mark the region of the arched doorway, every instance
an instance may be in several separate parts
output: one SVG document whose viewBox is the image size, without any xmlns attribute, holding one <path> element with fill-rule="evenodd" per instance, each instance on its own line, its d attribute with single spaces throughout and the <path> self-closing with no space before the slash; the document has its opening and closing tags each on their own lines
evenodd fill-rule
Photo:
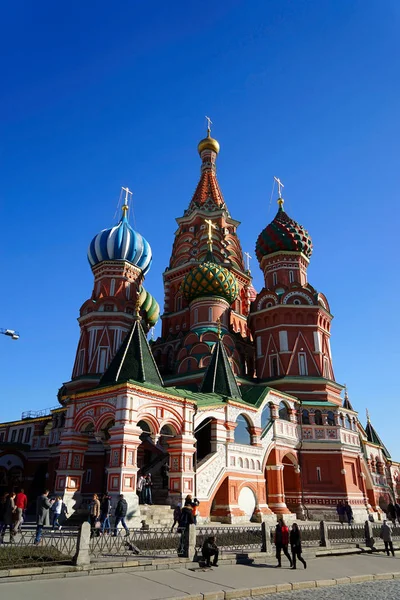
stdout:
<svg viewBox="0 0 400 600">
<path fill-rule="evenodd" d="M 212 418 L 207 418 L 199 424 L 196 428 L 194 433 L 196 440 L 196 464 L 202 461 L 207 455 L 211 454 L 212 450 L 212 445 L 211 441 L 212 435 Z"/>
<path fill-rule="evenodd" d="M 300 517 L 302 512 L 301 508 L 302 502 L 300 471 L 297 460 L 293 454 L 287 454 L 282 458 L 283 470 L 283 480 L 285 501 L 290 512 L 295 513 Z"/>
<path fill-rule="evenodd" d="M 253 491 L 250 487 L 244 486 L 239 493 L 238 500 L 238 504 L 239 508 L 245 515 L 249 521 L 253 517 L 254 511 L 256 507 L 257 502 L 256 497 Z"/>
</svg>

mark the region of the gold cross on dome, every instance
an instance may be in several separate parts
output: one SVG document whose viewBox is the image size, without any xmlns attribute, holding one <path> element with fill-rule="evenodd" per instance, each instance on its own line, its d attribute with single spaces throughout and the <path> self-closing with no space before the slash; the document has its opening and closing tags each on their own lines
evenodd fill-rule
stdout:
<svg viewBox="0 0 400 600">
<path fill-rule="evenodd" d="M 211 127 L 212 123 L 211 119 L 207 116 L 205 116 L 205 117 L 207 121 L 207 131 L 209 135 L 211 132 Z"/>
<path fill-rule="evenodd" d="M 252 257 L 248 252 L 244 252 L 244 254 L 247 258 L 246 263 L 246 267 L 249 272 L 250 270 L 250 259 L 252 259 Z"/>
<path fill-rule="evenodd" d="M 125 193 L 124 204 L 122 207 L 123 215 L 126 216 L 126 214 L 129 208 L 129 197 L 132 197 L 133 194 L 131 190 L 127 187 L 122 187 L 121 189 L 126 192 Z"/>
<path fill-rule="evenodd" d="M 208 241 L 207 243 L 210 251 L 212 251 L 212 228 L 217 229 L 217 226 L 209 219 L 205 219 L 205 222 L 208 226 Z"/>
<path fill-rule="evenodd" d="M 222 328 L 221 319 L 220 317 L 216 320 L 217 326 L 217 330 L 218 338 L 221 339 L 222 339 Z"/>
<path fill-rule="evenodd" d="M 278 185 L 278 195 L 280 199 L 281 197 L 281 188 L 284 188 L 284 184 L 282 183 L 280 179 L 274 176 L 274 179 L 275 181 Z"/>
</svg>

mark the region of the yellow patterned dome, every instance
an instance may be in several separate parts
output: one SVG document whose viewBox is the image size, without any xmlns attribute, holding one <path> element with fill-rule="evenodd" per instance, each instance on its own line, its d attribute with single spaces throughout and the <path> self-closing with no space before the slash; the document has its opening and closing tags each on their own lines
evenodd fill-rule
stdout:
<svg viewBox="0 0 400 600">
<path fill-rule="evenodd" d="M 189 303 L 194 299 L 205 296 L 217 296 L 223 298 L 231 305 L 237 297 L 239 292 L 238 284 L 234 274 L 226 268 L 214 261 L 206 260 L 193 268 L 186 276 L 182 283 L 181 289 L 185 298 Z"/>
<path fill-rule="evenodd" d="M 213 151 L 217 154 L 218 154 L 220 150 L 220 146 L 217 140 L 211 137 L 210 133 L 209 129 L 208 132 L 207 137 L 201 140 L 198 145 L 198 151 L 201 156 L 202 151 L 208 149 Z"/>
</svg>

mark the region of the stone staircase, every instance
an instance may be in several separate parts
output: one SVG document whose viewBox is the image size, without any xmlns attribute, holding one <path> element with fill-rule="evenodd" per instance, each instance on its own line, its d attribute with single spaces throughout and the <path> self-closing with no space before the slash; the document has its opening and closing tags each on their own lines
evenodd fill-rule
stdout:
<svg viewBox="0 0 400 600">
<path fill-rule="evenodd" d="M 167 505 L 154 505 L 150 506 L 142 505 L 140 506 L 141 516 L 141 520 L 152 529 L 159 528 L 164 528 L 168 527 L 171 528 L 173 523 L 173 508 Z"/>
</svg>

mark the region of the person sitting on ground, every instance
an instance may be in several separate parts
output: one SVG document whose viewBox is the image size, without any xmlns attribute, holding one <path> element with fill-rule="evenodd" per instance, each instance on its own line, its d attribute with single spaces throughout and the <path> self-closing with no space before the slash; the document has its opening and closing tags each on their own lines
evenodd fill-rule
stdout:
<svg viewBox="0 0 400 600">
<path fill-rule="evenodd" d="M 306 561 L 302 558 L 301 553 L 302 555 L 301 535 L 300 530 L 297 523 L 293 523 L 290 533 L 290 543 L 292 555 L 292 559 L 293 563 L 292 569 L 296 569 L 296 559 L 297 557 L 302 564 L 306 570 L 307 567 Z"/>
<path fill-rule="evenodd" d="M 388 520 L 390 520 L 391 521 L 393 525 L 395 525 L 396 517 L 396 511 L 395 507 L 391 501 L 387 506 L 387 510 L 386 512 Z"/>
<path fill-rule="evenodd" d="M 381 529 L 380 534 L 380 538 L 384 541 L 385 549 L 387 556 L 390 556 L 389 549 L 393 557 L 395 556 L 394 547 L 393 549 L 392 535 L 391 528 L 388 523 L 387 520 L 384 520 Z"/>
<path fill-rule="evenodd" d="M 345 507 L 345 512 L 347 519 L 349 525 L 351 525 L 354 520 L 353 513 L 353 511 L 349 503 L 346 500 L 345 504 L 344 509 Z"/>
<path fill-rule="evenodd" d="M 276 557 L 278 561 L 278 565 L 276 565 L 277 569 L 281 567 L 281 552 L 283 552 L 288 559 L 290 563 L 290 567 L 294 566 L 293 565 L 292 560 L 288 552 L 289 536 L 289 530 L 282 518 L 280 518 L 276 527 L 275 534 Z"/>
<path fill-rule="evenodd" d="M 215 536 L 211 536 L 206 538 L 203 544 L 202 549 L 202 554 L 206 562 L 206 567 L 211 567 L 211 563 L 210 560 L 214 556 L 212 566 L 218 567 L 219 550 L 216 544 L 216 540 Z"/>
</svg>

